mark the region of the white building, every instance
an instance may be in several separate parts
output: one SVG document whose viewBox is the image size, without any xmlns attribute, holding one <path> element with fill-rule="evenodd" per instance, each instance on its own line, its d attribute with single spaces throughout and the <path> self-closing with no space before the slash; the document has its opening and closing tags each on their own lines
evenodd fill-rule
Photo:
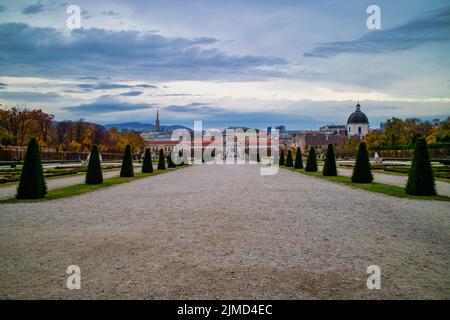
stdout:
<svg viewBox="0 0 450 320">
<path fill-rule="evenodd" d="M 369 122 L 367 116 L 361 110 L 360 111 L 361 107 L 359 103 L 356 106 L 356 110 L 349 116 L 346 127 L 348 137 L 356 136 L 360 138 L 361 140 L 369 131 Z"/>
</svg>

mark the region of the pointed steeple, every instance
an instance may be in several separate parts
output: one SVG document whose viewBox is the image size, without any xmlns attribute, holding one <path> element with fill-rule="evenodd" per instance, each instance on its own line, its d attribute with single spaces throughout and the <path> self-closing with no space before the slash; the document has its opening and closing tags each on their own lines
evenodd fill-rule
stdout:
<svg viewBox="0 0 450 320">
<path fill-rule="evenodd" d="M 155 124 L 155 130 L 156 132 L 160 132 L 160 128 L 159 113 L 159 109 L 158 107 L 157 112 Z"/>
</svg>

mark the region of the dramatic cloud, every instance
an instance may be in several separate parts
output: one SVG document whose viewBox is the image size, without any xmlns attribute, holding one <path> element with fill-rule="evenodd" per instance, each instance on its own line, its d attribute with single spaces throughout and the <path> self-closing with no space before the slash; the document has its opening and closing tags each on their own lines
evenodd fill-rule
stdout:
<svg viewBox="0 0 450 320">
<path fill-rule="evenodd" d="M 121 14 L 113 10 L 106 10 L 102 12 L 102 15 L 109 16 L 117 16 Z"/>
<path fill-rule="evenodd" d="M 129 91 L 131 92 L 126 92 L 119 95 L 123 96 L 138 96 L 142 94 L 142 92 L 140 91 Z"/>
<path fill-rule="evenodd" d="M 150 104 L 144 103 L 129 103 L 118 101 L 110 97 L 103 97 L 92 103 L 83 104 L 76 106 L 70 106 L 62 108 L 78 116 L 98 114 L 110 113 L 148 109 L 154 108 L 154 106 Z"/>
<path fill-rule="evenodd" d="M 37 4 L 32 4 L 27 6 L 23 8 L 22 13 L 26 15 L 32 15 L 40 13 L 44 11 L 44 5 L 43 5 L 39 2 L 35 3 Z"/>
<path fill-rule="evenodd" d="M 211 107 L 206 103 L 201 103 L 196 102 L 186 105 L 170 105 L 164 109 L 172 112 L 185 113 L 191 112 L 204 113 L 217 113 L 221 112 L 221 110 L 213 107 Z"/>
<path fill-rule="evenodd" d="M 49 93 L 44 93 L 28 91 L 26 92 L 6 91 L 8 92 L 0 92 L 0 99 L 10 100 L 20 102 L 45 102 L 58 100 L 58 99 L 62 97 L 58 94 L 53 92 Z M 1 85 L 0 88 L 1 90 Z"/>
<path fill-rule="evenodd" d="M 101 82 L 96 84 L 86 83 L 79 84 L 78 87 L 86 91 L 99 90 L 107 90 L 120 89 L 141 88 L 145 89 L 148 88 L 157 88 L 157 86 L 147 84 L 143 84 L 131 85 L 126 84 L 108 83 Z"/>
<path fill-rule="evenodd" d="M 288 63 L 284 60 L 279 58 L 246 55 L 242 56 L 233 56 L 227 55 L 216 49 L 208 47 L 218 42 L 214 39 L 205 37 L 191 39 L 187 38 L 171 38 L 152 33 L 143 33 L 136 31 L 115 31 L 91 28 L 75 30 L 68 34 L 53 28 L 45 28 L 35 27 L 22 23 L 7 23 L 0 25 L 0 51 L 2 55 L 0 66 L 4 75 L 51 76 L 55 77 L 72 76 L 93 76 L 97 77 L 118 76 L 136 79 L 150 76 L 160 79 L 181 79 L 237 77 L 249 76 L 254 77 L 265 72 L 256 70 L 257 67 Z"/>
<path fill-rule="evenodd" d="M 5 12 L 7 9 L 7 7 L 1 4 L 0 5 L 0 13 Z"/>
<path fill-rule="evenodd" d="M 398 27 L 390 29 L 370 32 L 359 39 L 352 41 L 342 41 L 325 43 L 315 48 L 310 52 L 304 55 L 308 57 L 320 57 L 324 58 L 336 55 L 342 53 L 382 53 L 391 51 L 411 49 L 427 43 L 450 42 L 450 5 L 427 13 Z"/>
<path fill-rule="evenodd" d="M 7 86 L 7 84 L 5 83 L 0 82 L 0 90 L 3 89 L 5 89 Z"/>
</svg>

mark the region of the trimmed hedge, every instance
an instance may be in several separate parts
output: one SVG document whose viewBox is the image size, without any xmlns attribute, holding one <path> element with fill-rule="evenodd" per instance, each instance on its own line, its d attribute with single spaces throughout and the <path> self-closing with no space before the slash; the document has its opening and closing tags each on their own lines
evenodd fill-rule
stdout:
<svg viewBox="0 0 450 320">
<path fill-rule="evenodd" d="M 315 172 L 318 170 L 315 149 L 314 147 L 310 147 L 310 150 L 308 154 L 307 161 L 305 169 L 305 171 L 310 172 Z"/>
<path fill-rule="evenodd" d="M 101 164 L 97 145 L 93 145 L 92 148 L 89 158 L 85 181 L 86 184 L 100 184 L 103 182 L 103 178 Z"/>
<path fill-rule="evenodd" d="M 293 167 L 293 159 L 291 150 L 289 148 L 288 153 L 286 158 L 286 162 L 285 166 L 288 167 Z"/>
<path fill-rule="evenodd" d="M 171 153 L 170 151 L 167 157 L 167 167 L 170 168 L 175 168 L 176 166 L 174 162 L 173 163 Z"/>
<path fill-rule="evenodd" d="M 284 152 L 282 149 L 280 154 L 279 161 L 279 166 L 283 166 L 285 165 L 285 161 Z"/>
<path fill-rule="evenodd" d="M 120 177 L 133 177 L 134 175 L 133 163 L 132 159 L 131 150 L 131 145 L 126 145 L 120 173 Z"/>
<path fill-rule="evenodd" d="M 303 169 L 303 164 L 301 151 L 300 147 L 297 147 L 295 160 L 294 167 L 296 169 Z"/>
<path fill-rule="evenodd" d="M 427 144 L 424 138 L 419 138 L 416 143 L 416 146 L 406 187 L 406 193 L 412 195 L 431 196 L 436 195 L 435 183 L 432 170 L 427 147 Z"/>
<path fill-rule="evenodd" d="M 142 168 L 142 173 L 152 173 L 153 171 L 153 167 L 151 158 L 151 154 L 149 148 L 146 148 L 144 155 L 143 163 Z"/>
<path fill-rule="evenodd" d="M 333 144 L 328 144 L 327 153 L 326 152 L 326 157 L 323 169 L 323 176 L 337 176 L 336 162 L 335 159 Z"/>
<path fill-rule="evenodd" d="M 39 146 L 38 142 L 35 138 L 31 138 L 28 144 L 19 184 L 17 188 L 16 199 L 34 199 L 43 198 L 47 193 L 47 189 L 46 184 L 44 178 L 42 165 Z"/>
<path fill-rule="evenodd" d="M 365 142 L 361 142 L 358 151 L 355 165 L 351 179 L 355 183 L 369 183 L 373 181 L 373 176 L 371 172 L 371 166 L 369 160 L 369 156 L 367 148 Z"/>
<path fill-rule="evenodd" d="M 160 149 L 159 154 L 158 164 L 157 169 L 160 170 L 164 170 L 166 169 L 164 155 L 163 149 Z"/>
</svg>

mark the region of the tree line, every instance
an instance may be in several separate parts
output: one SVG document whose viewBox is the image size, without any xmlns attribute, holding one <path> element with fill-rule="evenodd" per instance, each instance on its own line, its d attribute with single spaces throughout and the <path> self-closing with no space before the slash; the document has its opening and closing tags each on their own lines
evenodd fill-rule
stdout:
<svg viewBox="0 0 450 320">
<path fill-rule="evenodd" d="M 450 116 L 447 119 L 438 124 L 416 118 L 411 118 L 404 120 L 397 118 L 392 118 L 386 121 L 384 130 L 371 130 L 365 137 L 366 143 L 370 146 L 390 146 L 411 145 L 415 145 L 418 138 L 425 138 L 427 143 L 429 144 L 450 142 Z"/>
<path fill-rule="evenodd" d="M 84 121 L 84 119 L 59 121 L 55 121 L 54 115 L 48 114 L 39 109 L 29 109 L 25 106 L 19 105 L 9 108 L 0 108 L 0 144 L 8 146 L 23 146 L 27 144 L 30 138 L 34 137 L 42 148 L 54 148 L 58 151 L 66 151 L 89 152 L 94 144 L 98 146 L 100 152 L 123 152 L 125 146 L 129 144 L 133 146 L 133 152 L 136 153 L 144 149 L 144 141 L 138 132 L 125 130 L 120 131 L 116 128 L 107 129 L 101 125 Z"/>
</svg>

